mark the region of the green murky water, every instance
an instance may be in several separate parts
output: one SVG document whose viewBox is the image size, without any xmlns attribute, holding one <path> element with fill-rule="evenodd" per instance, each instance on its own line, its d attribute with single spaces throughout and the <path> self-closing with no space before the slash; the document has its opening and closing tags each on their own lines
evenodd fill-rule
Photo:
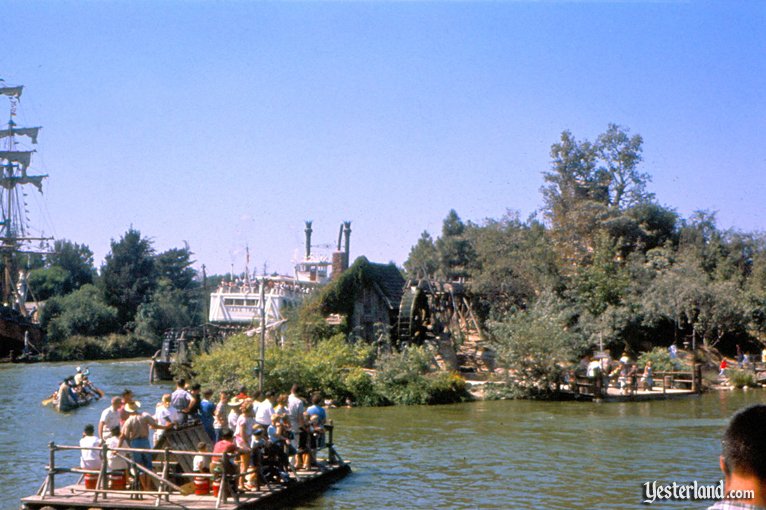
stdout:
<svg viewBox="0 0 766 510">
<path fill-rule="evenodd" d="M 352 462 L 353 474 L 314 499 L 302 503 L 302 508 L 515 508 L 586 509 L 707 508 L 709 501 L 661 501 L 649 506 L 642 504 L 645 481 L 717 483 L 720 478 L 717 461 L 720 435 L 728 417 L 741 406 L 766 400 L 766 393 L 760 391 L 712 393 L 684 400 L 613 404 L 526 402 L 485 402 L 433 407 L 331 409 L 330 414 L 336 425 L 336 445 L 343 458 Z M 50 393 L 59 379 L 73 371 L 75 364 L 39 364 L 0 367 L 0 377 L 4 390 L 0 395 L 0 476 L 2 509 L 18 509 L 20 497 L 34 493 L 43 481 L 48 442 L 76 444 L 86 423 L 96 423 L 106 400 L 66 415 L 41 406 L 39 401 Z M 170 385 L 148 385 L 148 362 L 126 361 L 90 363 L 91 377 L 110 396 L 129 386 L 145 404 L 153 405 Z"/>
</svg>

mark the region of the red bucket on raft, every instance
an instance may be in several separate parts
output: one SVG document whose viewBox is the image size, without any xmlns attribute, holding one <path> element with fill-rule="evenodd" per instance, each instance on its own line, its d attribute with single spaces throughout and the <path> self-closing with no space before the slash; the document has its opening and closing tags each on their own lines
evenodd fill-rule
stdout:
<svg viewBox="0 0 766 510">
<path fill-rule="evenodd" d="M 114 471 L 109 474 L 109 485 L 112 490 L 126 490 L 126 475 L 125 471 L 120 470 L 118 471 Z"/>
<path fill-rule="evenodd" d="M 85 488 L 88 489 L 96 489 L 97 487 L 98 475 L 96 474 L 87 473 L 85 474 L 84 475 L 84 480 Z"/>
<path fill-rule="evenodd" d="M 210 482 L 209 478 L 199 476 L 194 478 L 195 495 L 206 495 L 210 493 Z M 214 495 L 218 496 L 217 495 L 217 489 L 214 481 Z"/>
</svg>

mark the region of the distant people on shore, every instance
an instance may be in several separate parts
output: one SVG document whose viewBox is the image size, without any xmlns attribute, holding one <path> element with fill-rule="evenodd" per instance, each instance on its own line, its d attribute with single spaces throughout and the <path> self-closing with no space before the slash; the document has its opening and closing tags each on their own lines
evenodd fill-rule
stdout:
<svg viewBox="0 0 766 510">
<path fill-rule="evenodd" d="M 653 373 L 652 360 L 647 361 L 642 375 L 640 381 L 642 389 L 648 391 L 652 391 L 654 383 L 653 377 Z"/>
</svg>

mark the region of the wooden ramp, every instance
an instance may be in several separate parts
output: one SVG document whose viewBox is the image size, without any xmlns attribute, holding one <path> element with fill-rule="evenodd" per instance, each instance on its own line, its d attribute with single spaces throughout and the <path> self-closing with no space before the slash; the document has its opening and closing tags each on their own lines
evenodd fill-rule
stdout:
<svg viewBox="0 0 766 510">
<path fill-rule="evenodd" d="M 84 484 L 72 485 L 56 489 L 55 496 L 40 495 L 21 498 L 22 508 L 30 510 L 53 509 L 58 510 L 81 509 L 139 509 L 214 510 L 218 508 L 224 510 L 239 510 L 273 508 L 295 503 L 300 500 L 315 496 L 327 486 L 349 474 L 352 470 L 347 462 L 339 465 L 321 467 L 314 471 L 297 471 L 298 479 L 287 485 L 271 485 L 271 489 L 263 485 L 260 491 L 250 491 L 238 494 L 238 502 L 232 496 L 228 502 L 216 507 L 217 498 L 212 495 L 191 495 L 171 494 L 168 499 L 144 495 L 142 499 L 131 499 L 130 494 L 109 493 L 106 498 L 101 494 L 94 502 L 94 493 L 85 489 Z"/>
</svg>

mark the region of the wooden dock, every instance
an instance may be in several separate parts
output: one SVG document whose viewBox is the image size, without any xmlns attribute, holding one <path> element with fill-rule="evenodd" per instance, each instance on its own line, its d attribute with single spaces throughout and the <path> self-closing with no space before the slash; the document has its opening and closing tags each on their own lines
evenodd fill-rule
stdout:
<svg viewBox="0 0 766 510">
<path fill-rule="evenodd" d="M 240 493 L 237 499 L 230 497 L 226 503 L 218 503 L 218 498 L 212 495 L 203 495 L 171 493 L 168 498 L 144 495 L 142 499 L 133 499 L 129 493 L 120 494 L 117 490 L 95 500 L 94 491 L 88 490 L 81 484 L 71 485 L 57 489 L 54 496 L 38 495 L 22 498 L 22 507 L 30 510 L 55 509 L 146 509 L 150 508 L 184 510 L 211 510 L 215 509 L 228 510 L 239 510 L 273 508 L 299 501 L 316 495 L 329 485 L 349 474 L 352 470 L 347 462 L 339 465 L 321 467 L 315 471 L 297 471 L 299 479 L 288 485 L 263 486 L 260 491 L 252 491 Z"/>
<path fill-rule="evenodd" d="M 632 379 L 624 390 L 609 384 L 609 380 L 601 377 L 591 378 L 570 374 L 570 380 L 560 388 L 561 394 L 576 400 L 610 402 L 622 402 L 664 400 L 698 395 L 702 390 L 701 368 L 696 364 L 691 370 L 683 371 L 661 371 L 655 372 L 654 383 L 651 388 L 640 388 L 638 377 Z"/>
</svg>

